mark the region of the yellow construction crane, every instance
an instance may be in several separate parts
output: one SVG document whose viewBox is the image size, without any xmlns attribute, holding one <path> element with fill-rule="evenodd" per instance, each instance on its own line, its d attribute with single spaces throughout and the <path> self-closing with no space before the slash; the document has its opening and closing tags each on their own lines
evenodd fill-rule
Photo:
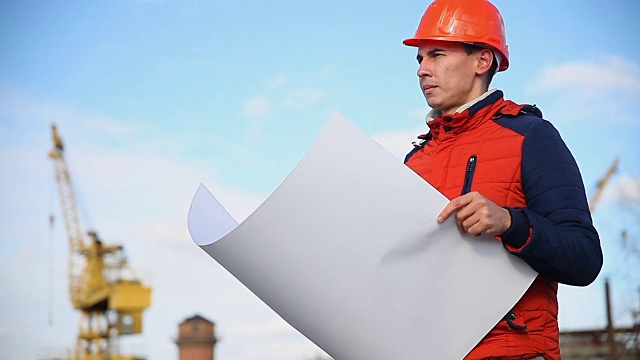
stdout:
<svg viewBox="0 0 640 360">
<path fill-rule="evenodd" d="M 53 160 L 60 201 L 70 248 L 69 269 L 69 291 L 72 304 L 82 314 L 74 353 L 68 360 L 139 360 L 139 357 L 120 355 L 118 347 L 118 338 L 122 335 L 142 333 L 142 311 L 150 306 L 151 289 L 141 284 L 128 267 L 121 245 L 108 246 L 103 244 L 95 231 L 83 232 L 76 204 L 70 175 L 64 155 L 64 145 L 53 123 L 52 132 L 54 146 L 48 156 Z"/>
<path fill-rule="evenodd" d="M 603 177 L 597 182 L 595 195 L 594 193 L 589 204 L 589 210 L 593 213 L 599 200 L 606 185 L 612 176 L 617 170 L 619 162 L 619 158 L 616 158 Z"/>
</svg>

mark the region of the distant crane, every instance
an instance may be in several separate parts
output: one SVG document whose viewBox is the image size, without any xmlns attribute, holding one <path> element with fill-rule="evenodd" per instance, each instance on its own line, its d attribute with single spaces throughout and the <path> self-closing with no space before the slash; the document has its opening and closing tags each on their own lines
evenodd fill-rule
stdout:
<svg viewBox="0 0 640 360">
<path fill-rule="evenodd" d="M 54 123 L 51 128 L 54 146 L 48 156 L 53 160 L 60 201 L 70 248 L 69 269 L 69 290 L 72 306 L 82 312 L 75 352 L 68 360 L 141 360 L 137 357 L 120 355 L 118 350 L 117 341 L 120 335 L 142 333 L 142 311 L 150 306 L 151 288 L 142 285 L 135 276 L 124 277 L 124 271 L 128 269 L 122 245 L 107 246 L 103 244 L 95 231 L 83 232 L 77 209 L 70 175 L 64 155 L 64 146 Z"/>
<path fill-rule="evenodd" d="M 560 342 L 564 359 L 607 359 L 611 360 L 622 359 L 640 359 L 640 313 L 634 315 L 634 323 L 631 327 L 615 328 L 613 322 L 613 314 L 611 300 L 610 284 L 609 279 L 605 279 L 605 291 L 607 323 L 606 328 L 574 331 L 560 331 Z M 604 190 L 611 177 L 618 170 L 619 159 L 616 158 L 601 179 L 597 182 L 596 190 L 589 203 L 589 209 L 593 213 Z M 623 246 L 627 237 L 627 232 L 623 229 L 622 234 Z"/>
<path fill-rule="evenodd" d="M 619 158 L 616 158 L 603 177 L 597 182 L 595 195 L 594 193 L 589 204 L 589 208 L 591 212 L 594 212 L 604 189 L 611 177 L 617 170 L 619 162 Z"/>
</svg>

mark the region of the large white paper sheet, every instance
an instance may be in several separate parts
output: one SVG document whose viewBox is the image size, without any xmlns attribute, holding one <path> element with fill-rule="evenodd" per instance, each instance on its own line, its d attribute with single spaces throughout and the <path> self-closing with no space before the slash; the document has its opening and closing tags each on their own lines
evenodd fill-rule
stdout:
<svg viewBox="0 0 640 360">
<path fill-rule="evenodd" d="M 489 236 L 475 237 L 461 234 L 452 218 L 439 225 L 435 219 L 448 200 L 342 116 L 336 114 L 301 161 L 282 184 L 248 219 L 238 225 L 202 184 L 196 192 L 188 218 L 189 230 L 195 242 L 289 323 L 337 360 L 385 360 L 462 359 L 511 308 L 529 287 L 536 274 L 528 265 L 506 252 L 495 238 Z"/>
</svg>

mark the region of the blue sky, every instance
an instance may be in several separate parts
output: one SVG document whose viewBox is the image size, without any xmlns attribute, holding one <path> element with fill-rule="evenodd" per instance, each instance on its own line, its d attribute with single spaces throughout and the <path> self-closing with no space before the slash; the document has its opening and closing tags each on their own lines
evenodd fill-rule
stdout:
<svg viewBox="0 0 640 360">
<path fill-rule="evenodd" d="M 123 243 L 134 268 L 154 289 L 152 306 L 145 314 L 145 333 L 122 344 L 158 360 L 177 359 L 174 339 L 179 321 L 198 313 L 216 322 L 221 338 L 217 357 L 222 360 L 307 359 L 321 352 L 288 326 L 190 241 L 186 226 L 187 209 L 198 184 L 203 181 L 240 220 L 246 217 L 275 189 L 303 155 L 333 111 L 341 112 L 398 157 L 408 150 L 415 135 L 423 132 L 427 107 L 417 85 L 415 49 L 402 46 L 401 40 L 412 35 L 428 1 L 373 2 L 215 1 L 179 1 L 41 2 L 0 2 L 0 247 L 0 282 L 5 290 L 0 295 L 0 351 L 7 359 L 27 358 L 73 345 L 78 315 L 72 310 L 66 290 L 67 245 L 51 165 L 45 154 L 51 146 L 49 124 L 56 121 L 65 142 L 84 226 L 97 230 L 106 243 Z M 560 131 L 580 165 L 589 195 L 614 158 L 620 157 L 620 165 L 593 217 L 601 236 L 607 260 L 600 279 L 587 288 L 560 287 L 561 329 L 574 329 L 604 326 L 603 278 L 612 279 L 617 323 L 628 324 L 630 311 L 638 308 L 640 212 L 640 121 L 634 108 L 640 93 L 640 26 L 637 20 L 640 4 L 636 1 L 495 1 L 506 21 L 511 68 L 495 77 L 493 84 L 518 103 L 535 103 Z M 58 218 L 55 229 L 49 230 L 47 217 L 53 210 Z M 619 238 L 623 229 L 630 233 L 626 247 Z"/>
</svg>

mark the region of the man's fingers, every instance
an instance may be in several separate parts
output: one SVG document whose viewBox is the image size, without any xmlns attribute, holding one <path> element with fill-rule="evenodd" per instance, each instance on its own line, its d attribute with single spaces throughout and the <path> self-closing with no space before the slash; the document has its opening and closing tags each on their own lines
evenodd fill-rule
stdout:
<svg viewBox="0 0 640 360">
<path fill-rule="evenodd" d="M 448 203 L 438 216 L 437 219 L 438 222 L 441 223 L 454 213 L 465 206 L 470 202 L 472 198 L 468 194 L 461 196 L 454 199 Z"/>
<path fill-rule="evenodd" d="M 458 198 L 456 198 L 448 203 L 443 209 L 439 215 L 438 214 L 437 221 L 440 223 L 444 222 L 448 217 L 458 210 L 460 206 L 460 202 Z"/>
<path fill-rule="evenodd" d="M 477 236 L 483 233 L 494 235 L 498 235 L 503 233 L 511 226 L 511 218 L 508 210 L 498 206 L 477 192 L 472 192 L 456 198 L 448 203 L 437 217 L 437 221 L 441 223 L 455 213 L 455 220 L 459 228 L 466 233 Z"/>
</svg>

